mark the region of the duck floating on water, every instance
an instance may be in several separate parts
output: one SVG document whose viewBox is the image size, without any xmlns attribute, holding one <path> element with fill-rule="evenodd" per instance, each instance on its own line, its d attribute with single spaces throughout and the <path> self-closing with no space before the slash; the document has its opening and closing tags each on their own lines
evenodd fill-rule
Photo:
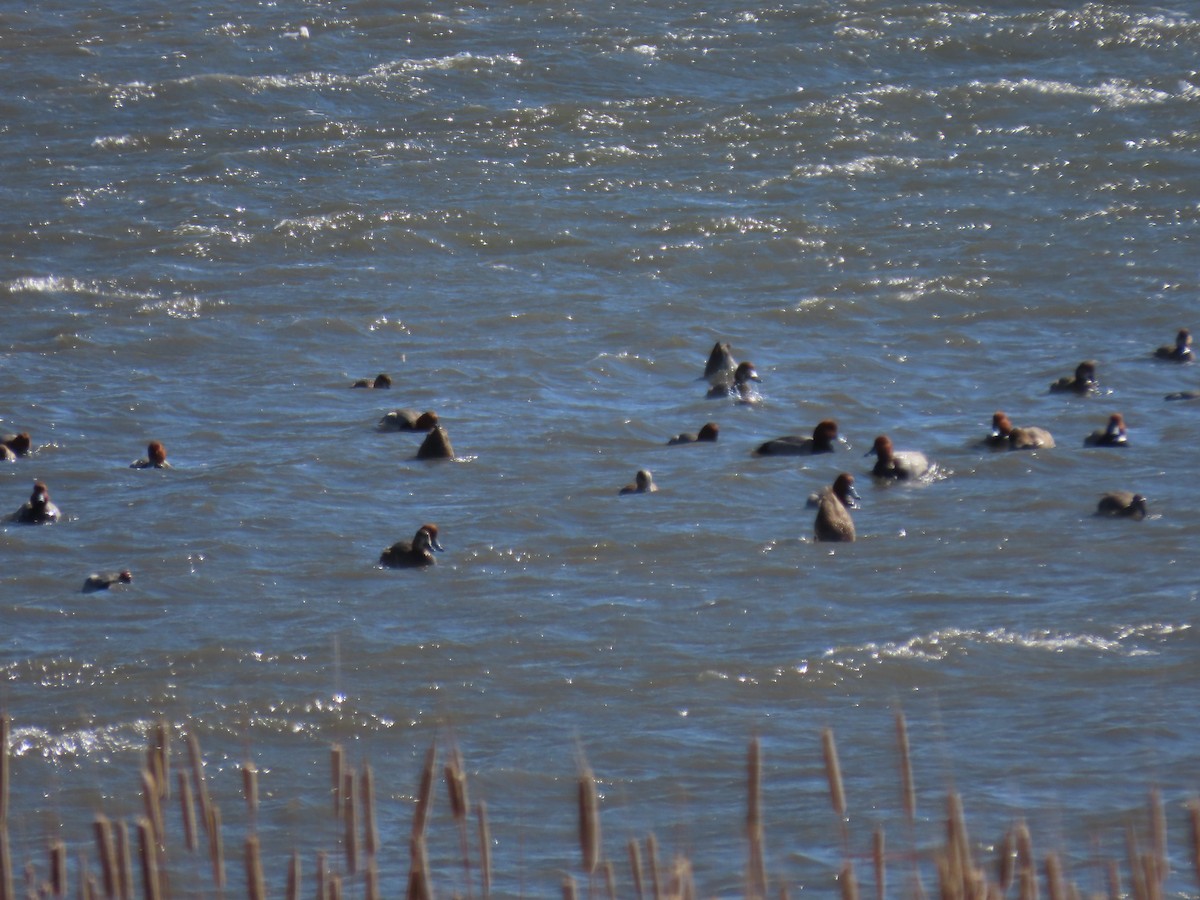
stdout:
<svg viewBox="0 0 1200 900">
<path fill-rule="evenodd" d="M 19 524 L 40 525 L 57 523 L 61 517 L 61 511 L 51 500 L 47 487 L 44 482 L 39 481 L 34 484 L 30 499 L 11 515 L 10 520 Z"/>
<path fill-rule="evenodd" d="M 817 512 L 814 524 L 814 539 L 823 542 L 852 542 L 856 540 L 856 530 L 849 509 L 856 507 L 857 494 L 853 486 L 854 478 L 850 473 L 840 473 L 831 486 L 821 491 L 817 498 Z"/>
<path fill-rule="evenodd" d="M 380 554 L 379 565 L 389 568 L 404 568 L 428 566 L 437 563 L 432 551 L 445 551 L 438 539 L 438 527 L 434 524 L 426 523 L 419 528 L 411 541 L 397 541 Z"/>
</svg>

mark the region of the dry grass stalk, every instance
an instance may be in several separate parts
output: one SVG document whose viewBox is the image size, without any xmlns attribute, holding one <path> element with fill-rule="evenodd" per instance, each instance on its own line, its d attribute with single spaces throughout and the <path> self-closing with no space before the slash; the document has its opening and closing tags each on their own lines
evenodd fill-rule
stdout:
<svg viewBox="0 0 1200 900">
<path fill-rule="evenodd" d="M 117 872 L 119 896 L 124 900 L 131 900 L 134 896 L 134 873 L 132 855 L 132 842 L 127 821 L 122 820 L 115 825 L 118 868 Z"/>
<path fill-rule="evenodd" d="M 166 799 L 170 794 L 169 776 L 170 772 L 169 755 L 169 730 L 164 720 L 159 719 L 155 726 L 153 738 L 147 753 L 147 766 L 154 775 L 160 791 L 160 799 Z"/>
<path fill-rule="evenodd" d="M 159 879 L 158 855 L 159 851 L 153 823 L 145 816 L 138 819 L 138 828 L 142 871 L 143 897 L 147 900 L 159 900 L 163 896 Z"/>
<path fill-rule="evenodd" d="M 379 885 L 378 860 L 372 856 L 367 859 L 364 877 L 364 900 L 380 900 Z"/>
<path fill-rule="evenodd" d="M 1112 900 L 1117 900 L 1122 896 L 1120 870 L 1119 865 L 1115 859 L 1109 859 L 1106 864 L 1106 869 L 1108 896 Z"/>
<path fill-rule="evenodd" d="M 15 900 L 10 843 L 6 822 L 0 821 L 0 900 Z"/>
<path fill-rule="evenodd" d="M 258 770 L 256 764 L 251 760 L 247 760 L 241 765 L 242 785 L 244 798 L 248 812 L 252 819 L 256 816 L 259 805 L 258 782 Z"/>
<path fill-rule="evenodd" d="M 247 892 L 248 900 L 265 900 L 265 884 L 261 862 L 260 843 L 257 835 L 251 834 L 246 837 L 244 847 L 244 860 L 247 882 Z"/>
<path fill-rule="evenodd" d="M 356 793 L 357 774 L 353 768 L 347 768 L 344 773 L 343 788 L 342 795 L 344 799 L 343 825 L 344 831 L 344 852 L 347 872 L 354 875 L 359 871 L 358 820 Z"/>
<path fill-rule="evenodd" d="M 844 864 L 838 876 L 840 884 L 842 900 L 858 900 L 859 896 L 857 881 L 852 861 L 847 860 Z"/>
<path fill-rule="evenodd" d="M 375 809 L 373 778 L 373 771 L 369 763 L 364 761 L 360 781 L 360 794 L 363 824 L 364 849 L 369 858 L 375 858 L 380 848 Z"/>
<path fill-rule="evenodd" d="M 1158 788 L 1151 788 L 1149 796 L 1150 836 L 1152 853 L 1157 866 L 1155 882 L 1161 887 L 1170 873 L 1167 845 L 1167 822 L 1161 792 Z"/>
<path fill-rule="evenodd" d="M 617 894 L 615 868 L 611 860 L 605 860 L 603 868 L 605 887 L 608 900 L 617 900 Z"/>
<path fill-rule="evenodd" d="M 563 900 L 577 900 L 577 890 L 574 878 L 568 874 L 564 876 L 562 887 L 562 894 Z"/>
<path fill-rule="evenodd" d="M 480 851 L 481 892 L 484 900 L 490 896 L 492 877 L 492 863 L 490 829 L 488 821 L 486 802 L 480 801 L 477 805 L 478 834 Z"/>
<path fill-rule="evenodd" d="M 640 847 L 636 839 L 630 839 L 628 843 L 628 853 L 634 888 L 634 900 L 644 900 L 644 886 Z"/>
<path fill-rule="evenodd" d="M 412 839 L 424 836 L 429 809 L 431 804 L 435 768 L 436 764 L 436 744 L 431 744 L 426 754 L 413 822 L 412 831 Z"/>
<path fill-rule="evenodd" d="M 285 896 L 286 900 L 300 900 L 302 881 L 302 868 L 301 859 L 298 851 L 293 850 L 287 872 Z"/>
<path fill-rule="evenodd" d="M 755 737 L 750 743 L 747 760 L 747 799 L 746 832 L 748 851 L 745 892 L 748 898 L 765 898 L 767 886 L 761 801 L 761 773 L 762 769 L 761 742 Z"/>
<path fill-rule="evenodd" d="M 189 731 L 187 738 L 189 761 L 195 798 L 199 805 L 199 818 L 205 829 L 211 847 L 212 837 L 209 827 L 211 820 L 211 801 L 208 791 L 203 768 L 203 759 L 198 738 L 195 733 Z"/>
<path fill-rule="evenodd" d="M 1049 900 L 1066 900 L 1066 893 L 1064 885 L 1060 861 L 1056 853 L 1052 852 L 1045 857 L 1045 878 Z"/>
<path fill-rule="evenodd" d="M 322 851 L 317 853 L 316 874 L 317 900 L 328 900 L 328 858 L 326 852 Z"/>
<path fill-rule="evenodd" d="M 336 873 L 330 873 L 327 894 L 329 900 L 342 900 L 343 893 L 342 878 Z"/>
<path fill-rule="evenodd" d="M 663 900 L 663 895 L 658 856 L 658 843 L 655 835 L 651 833 L 646 840 L 646 856 L 651 875 L 652 895 L 655 900 Z"/>
<path fill-rule="evenodd" d="M 911 762 L 909 739 L 906 718 L 902 712 L 897 712 L 895 716 L 895 725 L 900 764 L 903 806 L 909 825 L 915 824 L 916 814 L 916 801 L 915 784 Z"/>
<path fill-rule="evenodd" d="M 429 879 L 428 860 L 424 834 L 419 834 L 412 837 L 410 854 L 411 862 L 407 893 L 407 900 L 432 900 L 432 891 Z"/>
<path fill-rule="evenodd" d="M 671 879 L 668 888 L 668 895 L 679 900 L 694 900 L 696 895 L 693 870 L 689 859 L 679 854 L 674 860 L 671 871 Z"/>
<path fill-rule="evenodd" d="M 1021 821 L 1017 823 L 1014 829 L 1019 890 L 1020 900 L 1037 900 L 1038 895 L 1036 875 L 1036 864 L 1033 852 L 1031 834 L 1025 822 Z"/>
<path fill-rule="evenodd" d="M 1002 893 L 1007 893 L 1014 879 L 1015 867 L 1016 843 L 1014 832 L 1011 828 L 1006 831 L 998 844 L 997 851 L 996 869 L 998 886 Z"/>
<path fill-rule="evenodd" d="M 9 803 L 10 762 L 8 749 L 10 745 L 11 729 L 11 719 L 7 713 L 0 713 L 0 828 L 7 824 Z M 0 892 L 4 888 L 0 886 Z"/>
<path fill-rule="evenodd" d="M 334 744 L 331 748 L 330 762 L 331 766 L 331 785 L 332 811 L 335 818 L 340 818 L 343 814 L 343 804 L 341 794 L 344 776 L 344 751 L 340 744 Z"/>
<path fill-rule="evenodd" d="M 151 770 L 143 768 L 141 774 L 144 813 L 152 828 L 156 844 L 161 848 L 165 843 L 165 827 L 163 810 L 161 800 L 161 790 L 155 780 L 155 776 Z"/>
<path fill-rule="evenodd" d="M 67 890 L 66 846 L 60 839 L 51 839 L 49 846 L 50 889 L 54 897 L 59 898 L 65 897 Z"/>
<path fill-rule="evenodd" d="M 223 889 L 225 885 L 225 869 L 223 852 L 222 819 L 220 809 L 214 804 L 210 804 L 207 819 L 207 829 L 209 836 L 210 861 L 212 869 L 214 885 L 219 889 Z"/>
<path fill-rule="evenodd" d="M 118 879 L 116 850 L 111 820 L 99 813 L 92 824 L 103 878 L 103 887 L 105 896 L 111 898 L 118 896 Z"/>
<path fill-rule="evenodd" d="M 844 791 L 833 731 L 829 728 L 823 728 L 821 734 L 823 755 L 832 806 L 840 821 L 844 823 L 846 816 L 846 804 Z"/>
<path fill-rule="evenodd" d="M 590 877 L 594 875 L 598 868 L 601 851 L 601 835 L 598 806 L 598 794 L 594 774 L 581 755 L 578 766 L 580 770 L 577 779 L 577 804 L 579 837 L 582 859 L 582 871 Z"/>
<path fill-rule="evenodd" d="M 883 826 L 879 825 L 874 832 L 872 847 L 877 900 L 885 900 L 886 894 L 886 844 Z"/>
<path fill-rule="evenodd" d="M 1193 869 L 1199 887 L 1200 885 L 1200 799 L 1192 799 L 1187 805 L 1189 821 Z"/>
<path fill-rule="evenodd" d="M 194 853 L 198 850 L 199 844 L 196 826 L 194 795 L 187 774 L 182 770 L 177 770 L 177 776 L 180 804 L 180 808 L 186 849 L 190 852 Z"/>
<path fill-rule="evenodd" d="M 1130 874 L 1130 887 L 1132 896 L 1138 900 L 1145 900 L 1149 897 L 1145 881 L 1145 872 L 1140 862 L 1141 856 L 1140 845 L 1132 824 L 1126 825 L 1126 851 Z"/>
<path fill-rule="evenodd" d="M 459 834 L 459 840 L 467 897 L 471 897 L 471 885 L 469 843 L 469 804 L 467 782 L 460 749 L 455 746 L 449 754 L 444 769 L 444 775 L 451 812 Z"/>
</svg>

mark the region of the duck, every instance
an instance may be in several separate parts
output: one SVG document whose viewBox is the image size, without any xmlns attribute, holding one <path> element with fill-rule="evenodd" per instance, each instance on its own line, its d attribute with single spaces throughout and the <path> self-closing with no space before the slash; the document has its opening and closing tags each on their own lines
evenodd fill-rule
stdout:
<svg viewBox="0 0 1200 900">
<path fill-rule="evenodd" d="M 772 455 L 811 455 L 834 452 L 835 442 L 839 440 L 838 426 L 835 420 L 827 419 L 816 424 L 811 437 L 789 435 L 767 441 L 757 447 L 753 454 L 761 456 Z"/>
<path fill-rule="evenodd" d="M 377 426 L 378 430 L 384 432 L 427 432 L 440 423 L 436 412 L 430 411 L 419 413 L 410 409 L 398 409 L 386 413 L 380 420 Z"/>
<path fill-rule="evenodd" d="M 731 344 L 717 341 L 712 349 L 706 362 L 703 377 L 711 383 L 715 380 L 727 377 L 733 373 L 737 366 L 737 362 L 731 353 Z"/>
<path fill-rule="evenodd" d="M 992 432 L 984 438 L 983 444 L 998 449 L 1028 449 L 1051 448 L 1056 446 L 1054 439 L 1048 430 L 1033 426 L 1017 427 L 1013 426 L 1008 416 L 1003 411 L 998 411 L 993 414 L 992 425 Z"/>
<path fill-rule="evenodd" d="M 917 451 L 894 451 L 892 442 L 888 436 L 879 434 L 865 455 L 877 455 L 877 460 L 871 473 L 876 477 L 901 480 L 916 479 L 927 473 L 931 466 L 925 455 Z"/>
<path fill-rule="evenodd" d="M 1193 358 L 1191 347 L 1192 340 L 1189 329 L 1183 328 L 1178 331 L 1174 346 L 1166 345 L 1158 347 L 1155 351 L 1154 356 L 1159 359 L 1182 362 L 1190 362 Z"/>
<path fill-rule="evenodd" d="M 646 493 L 658 491 L 658 486 L 654 483 L 651 471 L 644 469 L 640 469 L 636 474 L 634 483 L 630 483 L 620 489 L 619 494 L 622 495 Z"/>
<path fill-rule="evenodd" d="M 130 464 L 130 468 L 139 469 L 153 468 L 162 469 L 168 469 L 173 467 L 168 461 L 165 447 L 161 441 L 153 441 L 148 444 L 146 458 L 137 459 Z"/>
<path fill-rule="evenodd" d="M 731 380 L 727 372 L 724 377 L 713 380 L 706 395 L 710 398 L 733 397 L 737 399 L 747 400 L 754 393 L 750 381 L 762 381 L 753 363 L 748 361 L 740 362 L 734 371 Z"/>
<path fill-rule="evenodd" d="M 352 388 L 373 389 L 390 389 L 392 385 L 392 379 L 387 373 L 380 373 L 374 379 L 364 378 L 356 380 L 351 386 Z"/>
<path fill-rule="evenodd" d="M 1127 446 L 1128 440 L 1126 426 L 1121 413 L 1113 413 L 1110 417 L 1106 428 L 1094 431 L 1084 439 L 1084 445 L 1097 447 L 1101 446 L 1120 447 Z"/>
<path fill-rule="evenodd" d="M 454 452 L 446 431 L 441 425 L 435 425 L 430 430 L 418 449 L 416 458 L 421 460 L 436 459 L 454 459 Z"/>
<path fill-rule="evenodd" d="M 31 435 L 27 432 L 22 432 L 18 434 L 6 434 L 0 437 L 0 458 L 13 459 L 27 455 L 32 449 Z M 4 456 L 4 451 L 8 452 L 9 456 Z"/>
<path fill-rule="evenodd" d="M 706 422 L 697 433 L 681 433 L 668 440 L 667 446 L 705 442 L 717 442 L 719 434 L 719 425 L 714 422 Z"/>
<path fill-rule="evenodd" d="M 1119 517 L 1127 517 L 1140 520 L 1146 517 L 1148 513 L 1146 498 L 1141 494 L 1125 491 L 1112 491 L 1102 495 L 1097 505 L 1097 515 L 1101 514 Z"/>
<path fill-rule="evenodd" d="M 52 502 L 46 484 L 38 480 L 34 485 L 30 499 L 9 518 L 15 523 L 36 525 L 51 524 L 60 521 L 61 513 L 58 507 Z"/>
<path fill-rule="evenodd" d="M 1054 393 L 1073 393 L 1081 395 L 1097 392 L 1099 388 L 1096 373 L 1097 363 L 1091 360 L 1087 360 L 1080 363 L 1076 368 L 1073 376 L 1065 376 L 1050 384 L 1049 390 Z"/>
<path fill-rule="evenodd" d="M 109 589 L 113 584 L 130 584 L 133 579 L 132 573 L 128 569 L 118 572 L 94 573 L 88 576 L 83 585 L 82 593 L 91 593 Z"/>
<path fill-rule="evenodd" d="M 438 541 L 438 527 L 434 524 L 426 523 L 419 528 L 411 541 L 399 541 L 384 550 L 379 557 L 379 565 L 388 568 L 407 568 L 433 565 L 437 562 L 432 551 L 443 552 L 444 548 Z"/>
<path fill-rule="evenodd" d="M 856 531 L 849 509 L 856 507 L 857 493 L 853 487 L 854 479 L 850 473 L 840 473 L 831 486 L 821 491 L 817 500 L 817 512 L 814 524 L 814 539 L 823 542 L 852 542 L 856 540 Z"/>
</svg>

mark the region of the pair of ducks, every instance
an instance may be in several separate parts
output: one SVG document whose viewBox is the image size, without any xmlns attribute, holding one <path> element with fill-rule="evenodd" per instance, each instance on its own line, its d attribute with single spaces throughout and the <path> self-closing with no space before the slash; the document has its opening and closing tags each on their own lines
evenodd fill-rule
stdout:
<svg viewBox="0 0 1200 900">
<path fill-rule="evenodd" d="M 1001 410 L 993 414 L 992 431 L 983 441 L 984 445 L 996 448 L 1019 449 L 1047 449 L 1056 447 L 1055 440 L 1048 430 L 1036 426 L 1017 427 L 1013 426 L 1008 416 Z M 1106 427 L 1092 432 L 1084 438 L 1084 445 L 1099 447 L 1109 446 L 1122 447 L 1128 445 L 1128 434 L 1126 424 L 1121 413 L 1112 413 Z"/>
<path fill-rule="evenodd" d="M 379 421 L 376 429 L 382 432 L 424 432 L 426 436 L 418 449 L 416 458 L 421 460 L 434 459 L 454 459 L 454 452 L 446 430 L 440 423 L 437 412 L 427 411 L 421 413 L 408 409 L 398 409 L 387 413 Z"/>
</svg>

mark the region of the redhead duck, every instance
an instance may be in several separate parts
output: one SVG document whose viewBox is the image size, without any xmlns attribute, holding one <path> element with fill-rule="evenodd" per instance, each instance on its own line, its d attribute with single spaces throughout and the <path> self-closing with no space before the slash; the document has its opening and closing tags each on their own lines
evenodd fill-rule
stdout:
<svg viewBox="0 0 1200 900">
<path fill-rule="evenodd" d="M 1127 429 L 1121 413 L 1115 413 L 1110 416 L 1108 424 L 1105 429 L 1094 431 L 1084 439 L 1084 446 L 1103 446 L 1122 447 L 1127 445 Z"/>
<path fill-rule="evenodd" d="M 842 473 L 837 476 L 832 486 L 820 492 L 817 501 L 817 513 L 814 525 L 814 536 L 817 541 L 828 542 L 852 542 L 856 540 L 856 530 L 848 509 L 856 507 L 857 494 L 853 486 L 854 478 L 848 473 Z"/>
<path fill-rule="evenodd" d="M 750 381 L 761 381 L 753 363 L 745 361 L 737 365 L 730 380 L 727 372 L 724 377 L 714 379 L 707 394 L 709 398 L 733 397 L 736 399 L 747 400 L 754 394 Z"/>
<path fill-rule="evenodd" d="M 14 523 L 37 525 L 54 523 L 60 520 L 61 514 L 60 510 L 50 499 L 47 487 L 43 482 L 37 481 L 34 485 L 30 500 L 18 509 L 10 518 Z"/>
<path fill-rule="evenodd" d="M 1145 518 L 1148 513 L 1146 499 L 1143 495 L 1125 491 L 1116 491 L 1102 494 L 1097 506 L 1097 514 L 1103 514 L 1112 516 L 1133 518 L 1139 520 Z"/>
<path fill-rule="evenodd" d="M 1099 387 L 1096 375 L 1096 362 L 1088 360 L 1080 363 L 1077 367 L 1073 376 L 1064 376 L 1051 384 L 1049 390 L 1056 393 L 1073 393 L 1081 395 L 1097 392 Z"/>
<path fill-rule="evenodd" d="M 387 373 L 379 373 L 373 380 L 365 378 L 357 380 L 352 384 L 352 388 L 377 389 L 390 389 L 392 385 L 392 379 Z"/>
<path fill-rule="evenodd" d="M 446 431 L 441 425 L 435 425 L 429 432 L 421 444 L 417 452 L 417 459 L 454 459 L 454 452 Z"/>
<path fill-rule="evenodd" d="M 379 431 L 388 432 L 428 432 L 439 423 L 439 417 L 434 411 L 428 411 L 421 413 L 408 409 L 397 409 L 384 415 L 379 422 L 377 427 Z"/>
<path fill-rule="evenodd" d="M 653 492 L 657 491 L 658 489 L 653 480 L 651 471 L 643 469 L 637 472 L 635 478 L 635 482 L 627 485 L 620 489 L 619 494 L 622 495 Z"/>
<path fill-rule="evenodd" d="M 1154 355 L 1159 359 L 1183 362 L 1190 362 L 1193 358 L 1191 347 L 1192 340 L 1189 330 L 1185 328 L 1178 331 L 1174 346 L 1166 345 L 1157 348 Z"/>
<path fill-rule="evenodd" d="M 147 451 L 147 457 L 136 460 L 130 464 L 130 468 L 140 469 L 153 468 L 163 469 L 172 468 L 171 464 L 168 462 L 165 447 L 160 441 L 153 441 L 148 444 Z"/>
<path fill-rule="evenodd" d="M 384 567 L 393 568 L 419 567 L 433 565 L 436 561 L 432 551 L 442 552 L 444 549 L 438 540 L 438 527 L 433 524 L 424 524 L 417 530 L 412 541 L 399 541 L 384 550 L 379 557 L 379 564 Z"/>
<path fill-rule="evenodd" d="M 31 438 L 29 432 L 23 432 L 18 434 L 6 434 L 0 437 L 0 458 L 6 458 L 13 459 L 27 455 L 30 451 L 32 446 Z M 11 456 L 3 457 L 3 451 L 7 451 Z"/>
<path fill-rule="evenodd" d="M 1014 427 L 1005 413 L 998 410 L 992 417 L 992 432 L 982 440 L 985 445 L 998 449 L 1027 449 L 1052 448 L 1056 446 L 1052 435 L 1045 429 L 1032 426 Z"/>
<path fill-rule="evenodd" d="M 698 433 L 681 433 L 672 438 L 667 442 L 668 446 L 704 442 L 717 442 L 719 434 L 719 427 L 717 423 L 709 422 L 702 427 Z"/>
<path fill-rule="evenodd" d="M 875 440 L 872 447 L 865 455 L 877 455 L 877 460 L 871 473 L 877 477 L 903 480 L 919 478 L 930 470 L 930 464 L 925 455 L 917 451 L 894 451 L 892 442 L 887 435 L 879 435 Z"/>
<path fill-rule="evenodd" d="M 757 455 L 810 455 L 833 452 L 835 442 L 839 440 L 838 427 L 834 420 L 823 420 L 815 426 L 811 437 L 791 435 L 778 438 L 763 443 L 753 452 Z"/>
<path fill-rule="evenodd" d="M 88 576 L 83 585 L 82 593 L 91 593 L 109 589 L 113 584 L 130 584 L 134 578 L 129 570 L 123 570 L 119 572 L 95 573 Z"/>
<path fill-rule="evenodd" d="M 703 377 L 711 383 L 717 380 L 726 379 L 733 373 L 737 366 L 737 362 L 731 353 L 731 344 L 718 341 L 714 346 L 706 362 Z"/>
</svg>

